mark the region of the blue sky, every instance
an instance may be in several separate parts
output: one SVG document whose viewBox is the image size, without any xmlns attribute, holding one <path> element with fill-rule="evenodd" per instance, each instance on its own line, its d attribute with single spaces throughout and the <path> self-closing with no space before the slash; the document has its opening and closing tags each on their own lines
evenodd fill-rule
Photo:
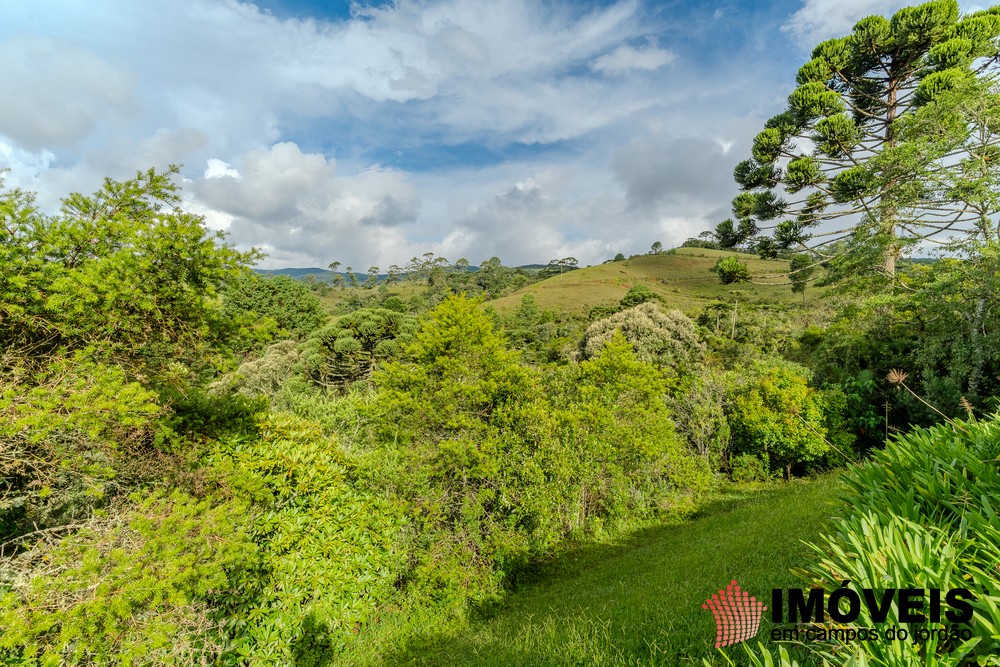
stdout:
<svg viewBox="0 0 1000 667">
<path fill-rule="evenodd" d="M 41 205 L 53 209 L 67 192 L 94 190 L 104 176 L 127 177 L 139 169 L 181 162 L 186 207 L 226 233 L 234 245 L 261 247 L 269 256 L 261 266 L 324 266 L 335 259 L 360 270 L 405 262 L 428 251 L 477 264 L 494 255 L 513 265 L 575 255 L 584 265 L 647 249 L 655 241 L 674 246 L 728 216 L 733 166 L 746 157 L 751 139 L 767 118 L 781 111 L 797 70 L 817 41 L 846 33 L 857 19 L 871 13 L 890 13 L 905 3 L 898 0 L 779 0 L 775 2 L 407 0 L 373 3 L 266 0 L 253 4 L 231 0 L 90 0 L 33 0 L 0 7 L 0 62 L 5 63 L 5 102 L 0 107 L 0 167 L 8 167 L 7 184 L 37 191 Z"/>
</svg>

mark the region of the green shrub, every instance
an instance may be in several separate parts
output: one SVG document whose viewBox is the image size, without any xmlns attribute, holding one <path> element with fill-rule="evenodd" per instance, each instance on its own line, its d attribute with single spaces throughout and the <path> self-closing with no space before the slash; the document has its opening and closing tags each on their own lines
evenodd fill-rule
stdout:
<svg viewBox="0 0 1000 667">
<path fill-rule="evenodd" d="M 729 372 L 730 391 L 727 414 L 733 437 L 732 450 L 734 454 L 752 454 L 763 460 L 769 461 L 773 469 L 784 469 L 788 477 L 794 464 L 816 461 L 828 451 L 825 406 L 820 393 L 808 386 L 809 375 L 807 370 L 793 363 L 777 360 L 755 361 L 746 370 Z"/>
<path fill-rule="evenodd" d="M 695 371 L 685 376 L 676 388 L 667 395 L 667 403 L 679 433 L 693 451 L 706 458 L 713 469 L 718 470 L 730 449 L 731 431 L 725 411 L 726 386 L 717 368 L 701 367 Z"/>
<path fill-rule="evenodd" d="M 406 313 L 410 307 L 403 299 L 396 295 L 390 295 L 382 302 L 381 307 L 390 310 L 401 313 Z"/>
<path fill-rule="evenodd" d="M 767 481 L 772 475 L 769 462 L 766 457 L 763 459 L 753 454 L 744 453 L 733 456 L 730 463 L 730 474 L 734 482 L 741 483 L 755 483 Z"/>
<path fill-rule="evenodd" d="M 402 523 L 395 508 L 374 494 L 359 490 L 353 465 L 333 441 L 323 435 L 315 424 L 290 415 L 273 414 L 260 417 L 260 438 L 234 438 L 222 444 L 211 461 L 233 498 L 230 510 L 254 547 L 246 549 L 238 565 L 231 568 L 229 588 L 213 600 L 218 614 L 225 619 L 226 650 L 221 665 L 323 664 L 342 651 L 364 627 L 376 621 L 379 605 L 392 597 L 401 562 L 396 546 Z"/>
<path fill-rule="evenodd" d="M 266 400 L 259 396 L 250 396 L 240 393 L 217 394 L 198 386 L 186 386 L 179 389 L 161 390 L 162 398 L 171 408 L 162 419 L 156 438 L 160 450 L 180 455 L 194 463 L 205 453 L 203 445 L 211 446 L 213 440 L 237 434 L 247 434 L 256 432 L 255 415 L 267 406 Z"/>
<path fill-rule="evenodd" d="M 718 260 L 713 270 L 718 274 L 721 284 L 734 284 L 750 281 L 750 273 L 747 264 L 736 257 L 733 256 Z"/>
<path fill-rule="evenodd" d="M 240 513 L 235 506 L 218 507 L 177 492 L 157 493 L 129 509 L 116 509 L 89 520 L 78 531 L 60 541 L 42 540 L 15 558 L 0 563 L 0 664 L 78 665 L 194 664 L 215 659 L 223 648 L 209 602 L 229 585 L 225 570 L 244 557 L 248 544 L 232 518 Z"/>
<path fill-rule="evenodd" d="M 272 397 L 279 391 L 284 383 L 292 376 L 301 356 L 298 344 L 292 340 L 284 340 L 270 346 L 261 357 L 244 362 L 234 371 L 225 375 L 210 386 L 213 393 L 219 395 L 233 392 L 249 397 Z"/>
<path fill-rule="evenodd" d="M 313 333 L 302 347 L 301 368 L 303 373 L 319 387 L 345 389 L 352 383 L 368 379 L 379 363 L 393 358 L 412 336 L 417 324 L 417 319 L 407 314 L 384 308 L 362 308 L 340 318 L 335 322 Z"/>
<path fill-rule="evenodd" d="M 375 378 L 378 391 L 373 419 L 382 451 L 377 454 L 384 476 L 408 506 L 417 531 L 409 548 L 415 561 L 410 579 L 436 597 L 467 594 L 475 599 L 478 589 L 495 592 L 493 565 L 524 563 L 530 548 L 524 534 L 518 535 L 518 526 L 540 526 L 540 500 L 533 500 L 530 488 L 544 483 L 544 475 L 532 457 L 533 442 L 524 436 L 532 416 L 531 401 L 539 395 L 535 374 L 518 363 L 517 355 L 505 347 L 503 339 L 493 330 L 493 322 L 473 301 L 451 296 L 433 311 L 399 361 L 389 362 Z"/>
<path fill-rule="evenodd" d="M 703 356 L 705 348 L 697 333 L 693 322 L 678 310 L 661 311 L 654 303 L 643 303 L 591 324 L 586 330 L 582 344 L 584 357 L 591 358 L 618 332 L 631 343 L 638 358 L 643 361 L 654 363 L 663 368 L 669 368 L 677 374 L 686 370 Z"/>
<path fill-rule="evenodd" d="M 658 295 L 646 285 L 639 283 L 630 288 L 623 298 L 619 302 L 621 307 L 624 309 L 630 308 L 646 302 L 655 301 L 659 300 Z"/>
<path fill-rule="evenodd" d="M 200 368 L 226 349 L 233 329 L 219 313 L 218 289 L 259 257 L 256 252 L 240 253 L 222 244 L 222 233 L 209 231 L 200 217 L 182 211 L 176 186 L 170 180 L 179 170 L 174 166 L 164 173 L 142 172 L 126 182 L 106 179 L 101 189 L 90 196 L 74 193 L 65 198 L 59 215 L 46 217 L 33 207 L 31 194 L 0 189 L 0 209 L 4 209 L 6 230 L 0 253 L 0 346 L 30 350 L 33 355 L 57 354 L 57 350 L 92 348 L 94 355 L 126 369 L 132 375 L 156 379 Z"/>
<path fill-rule="evenodd" d="M 93 508 L 106 502 L 106 498 L 134 477 L 151 474 L 141 468 L 150 462 L 160 408 L 155 394 L 128 380 L 119 367 L 95 362 L 81 351 L 68 358 L 49 357 L 43 365 L 8 353 L 0 369 L 0 474 L 4 480 L 0 498 L 0 543 L 22 532 L 85 519 Z"/>
<path fill-rule="evenodd" d="M 556 399 L 561 410 L 558 415 L 569 432 L 561 437 L 572 446 L 572 461 L 577 467 L 570 486 L 587 500 L 579 505 L 584 520 L 589 516 L 619 524 L 650 517 L 658 513 L 679 515 L 693 508 L 695 500 L 711 485 L 707 459 L 690 454 L 677 434 L 665 402 L 668 383 L 654 365 L 643 362 L 633 351 L 633 346 L 619 333 L 615 333 L 594 358 L 582 362 L 576 372 L 571 372 L 570 389 Z"/>
<path fill-rule="evenodd" d="M 676 435 L 663 398 L 666 383 L 656 368 L 635 358 L 630 344 L 617 334 L 591 360 L 541 374 L 524 365 L 493 328 L 493 321 L 472 301 L 452 296 L 434 310 L 400 360 L 388 363 L 375 378 L 377 392 L 369 419 L 378 439 L 370 458 L 378 472 L 374 483 L 392 488 L 410 512 L 412 522 L 407 545 L 411 563 L 406 583 L 410 591 L 457 606 L 496 599 L 505 583 L 531 560 L 546 553 L 567 536 L 617 528 L 658 514 L 677 515 L 689 510 L 711 481 L 705 461 L 687 453 Z"/>
<path fill-rule="evenodd" d="M 262 276 L 248 270 L 227 281 L 222 294 L 223 315 L 242 323 L 250 329 L 259 331 L 262 327 L 267 331 L 260 341 L 265 343 L 283 337 L 303 338 L 324 323 L 328 318 L 319 300 L 306 283 L 285 275 Z"/>
</svg>

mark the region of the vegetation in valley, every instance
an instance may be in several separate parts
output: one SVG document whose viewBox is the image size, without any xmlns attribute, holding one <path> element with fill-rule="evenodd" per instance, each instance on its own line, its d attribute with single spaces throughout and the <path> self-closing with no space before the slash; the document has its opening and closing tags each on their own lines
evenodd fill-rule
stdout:
<svg viewBox="0 0 1000 667">
<path fill-rule="evenodd" d="M 259 252 L 239 252 L 182 206 L 175 167 L 106 183 L 93 195 L 69 194 L 56 214 L 41 212 L 30 193 L 0 186 L 0 599 L 0 665 L 194 665 L 709 663 L 933 665 L 1000 664 L 1000 605 L 996 396 L 1000 396 L 1000 255 L 997 141 L 1000 101 L 994 76 L 1000 21 L 998 8 L 959 17 L 957 3 L 940 0 L 860 22 L 850 36 L 821 44 L 801 70 L 787 109 L 769 122 L 734 175 L 743 192 L 733 203 L 734 218 L 684 245 L 582 267 L 573 256 L 526 268 L 425 254 L 404 265 L 360 272 L 332 260 L 328 273 L 299 279 L 253 271 Z M 701 601 L 733 577 L 761 591 L 782 586 L 881 588 L 888 581 L 915 587 L 976 589 L 970 639 L 924 643 L 762 645 L 716 653 Z M 948 238 L 940 258 L 913 261 L 939 230 Z M 818 225 L 837 219 L 848 225 L 842 235 L 824 236 Z M 827 504 L 840 469 L 846 469 L 840 503 Z"/>
</svg>

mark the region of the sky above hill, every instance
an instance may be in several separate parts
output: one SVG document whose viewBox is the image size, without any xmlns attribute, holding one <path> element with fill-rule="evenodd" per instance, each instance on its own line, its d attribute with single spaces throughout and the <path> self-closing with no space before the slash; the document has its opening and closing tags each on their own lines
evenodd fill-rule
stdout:
<svg viewBox="0 0 1000 667">
<path fill-rule="evenodd" d="M 585 266 L 614 256 L 646 251 L 655 240 L 672 247 L 729 216 L 733 166 L 748 155 L 750 142 L 767 118 L 782 110 L 798 69 L 818 41 L 847 33 L 858 18 L 915 4 L 896 0 L 644 1 L 439 0 L 352 3 L 299 0 L 187 0 L 178 3 L 149 0 L 9 0 L 0 6 L 0 83 L 0 168 L 9 167 L 5 185 L 37 191 L 42 208 L 52 211 L 69 191 L 93 192 L 105 176 L 127 178 L 137 170 L 181 163 L 185 205 L 239 247 L 258 246 L 269 254 L 261 267 L 324 266 L 335 259 L 358 270 L 400 264 L 426 252 L 477 263 L 495 255 L 511 265 L 574 256 Z"/>
</svg>

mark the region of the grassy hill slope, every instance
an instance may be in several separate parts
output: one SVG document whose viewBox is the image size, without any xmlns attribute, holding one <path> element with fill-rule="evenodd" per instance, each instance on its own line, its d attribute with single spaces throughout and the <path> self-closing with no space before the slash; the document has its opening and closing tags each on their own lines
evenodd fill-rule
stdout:
<svg viewBox="0 0 1000 667">
<path fill-rule="evenodd" d="M 680 248 L 665 254 L 637 256 L 631 259 L 575 270 L 531 285 L 490 303 L 500 312 L 508 312 L 517 308 L 524 294 L 532 294 L 540 308 L 567 313 L 586 313 L 596 305 L 609 305 L 620 300 L 634 284 L 644 284 L 662 297 L 666 305 L 690 313 L 715 300 L 730 300 L 732 291 L 738 291 L 759 302 L 792 303 L 801 301 L 801 295 L 793 294 L 784 273 L 788 272 L 788 262 L 783 260 L 763 260 L 756 256 L 701 248 Z M 748 264 L 753 278 L 753 284 L 722 285 L 715 273 L 710 270 L 720 258 L 736 255 Z"/>
</svg>

